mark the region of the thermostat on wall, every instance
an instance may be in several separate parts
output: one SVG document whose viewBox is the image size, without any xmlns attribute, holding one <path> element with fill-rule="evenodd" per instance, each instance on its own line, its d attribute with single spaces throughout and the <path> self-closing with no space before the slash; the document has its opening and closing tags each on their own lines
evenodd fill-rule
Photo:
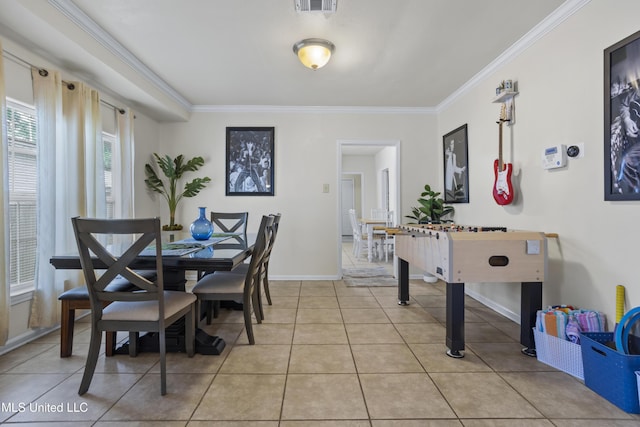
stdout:
<svg viewBox="0 0 640 427">
<path fill-rule="evenodd" d="M 566 150 L 566 146 L 561 144 L 543 149 L 542 164 L 544 169 L 551 169 L 565 167 L 567 162 Z"/>
</svg>

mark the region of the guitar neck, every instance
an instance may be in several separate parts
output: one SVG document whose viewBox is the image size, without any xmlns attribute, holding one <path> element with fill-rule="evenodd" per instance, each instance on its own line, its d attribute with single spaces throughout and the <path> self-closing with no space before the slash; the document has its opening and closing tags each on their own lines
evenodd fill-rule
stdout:
<svg viewBox="0 0 640 427">
<path fill-rule="evenodd" d="M 503 170 L 503 164 L 502 149 L 503 129 L 503 121 L 501 118 L 498 122 L 499 126 L 499 147 L 498 166 L 498 170 L 501 171 Z"/>
<path fill-rule="evenodd" d="M 503 122 L 508 121 L 507 118 L 506 104 L 502 103 L 500 111 L 500 114 L 498 122 L 499 126 L 499 144 L 498 171 L 503 171 L 504 165 L 502 154 L 502 150 L 503 128 Z"/>
</svg>

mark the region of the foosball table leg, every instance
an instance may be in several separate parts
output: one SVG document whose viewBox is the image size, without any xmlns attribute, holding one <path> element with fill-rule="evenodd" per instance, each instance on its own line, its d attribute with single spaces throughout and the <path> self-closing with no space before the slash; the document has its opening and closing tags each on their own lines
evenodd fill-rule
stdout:
<svg viewBox="0 0 640 427">
<path fill-rule="evenodd" d="M 541 309 L 542 305 L 542 282 L 522 282 L 521 287 L 521 334 L 520 341 L 525 347 L 521 350 L 523 354 L 532 357 L 536 357 L 535 341 L 533 335 L 533 329 L 535 325 L 537 311 Z"/>
<path fill-rule="evenodd" d="M 398 304 L 404 306 L 409 305 L 409 263 L 405 260 L 401 258 L 398 258 L 398 269 L 397 273 L 398 281 Z"/>
<path fill-rule="evenodd" d="M 464 300 L 464 283 L 452 283 L 446 282 L 446 344 L 448 348 L 447 355 L 454 358 L 460 358 L 464 357 L 464 353 L 460 353 L 465 349 L 464 324 L 464 311 L 465 307 Z"/>
</svg>

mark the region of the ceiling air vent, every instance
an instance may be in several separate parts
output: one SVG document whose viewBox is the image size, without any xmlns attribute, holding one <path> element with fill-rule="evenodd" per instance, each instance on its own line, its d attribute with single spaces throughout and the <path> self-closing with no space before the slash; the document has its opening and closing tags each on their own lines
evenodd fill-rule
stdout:
<svg viewBox="0 0 640 427">
<path fill-rule="evenodd" d="M 314 12 L 335 13 L 337 5 L 337 0 L 295 0 L 295 7 L 297 12 Z"/>
</svg>

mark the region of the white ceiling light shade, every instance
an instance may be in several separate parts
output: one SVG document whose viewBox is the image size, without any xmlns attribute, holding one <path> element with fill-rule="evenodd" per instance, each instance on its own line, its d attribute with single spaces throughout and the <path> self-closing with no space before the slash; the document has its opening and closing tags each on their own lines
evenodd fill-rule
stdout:
<svg viewBox="0 0 640 427">
<path fill-rule="evenodd" d="M 294 43 L 293 50 L 303 65 L 314 70 L 321 68 L 326 65 L 335 49 L 335 45 L 327 40 L 315 38 L 310 38 Z"/>
</svg>

